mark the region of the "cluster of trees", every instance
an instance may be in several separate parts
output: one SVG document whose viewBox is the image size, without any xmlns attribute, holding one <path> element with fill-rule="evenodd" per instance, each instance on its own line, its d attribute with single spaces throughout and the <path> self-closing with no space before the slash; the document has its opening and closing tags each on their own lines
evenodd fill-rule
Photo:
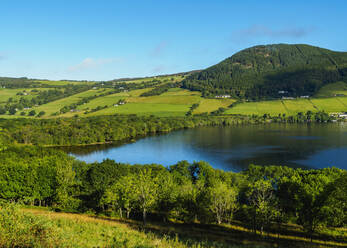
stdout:
<svg viewBox="0 0 347 248">
<path fill-rule="evenodd" d="M 25 77 L 17 78 L 4 77 L 0 77 L 0 88 L 10 88 L 14 89 L 17 88 L 29 88 L 40 87 L 40 84 L 36 82 Z"/>
<path fill-rule="evenodd" d="M 272 116 L 270 114 L 246 116 L 239 115 L 231 116 L 217 116 L 205 114 L 182 117 L 172 117 L 168 118 L 151 116 L 121 115 L 91 117 L 83 118 L 78 117 L 72 118 L 42 119 L 0 119 L 0 125 L 8 135 L 8 139 L 15 143 L 24 144 L 47 145 L 77 145 L 114 142 L 148 135 L 152 134 L 165 133 L 176 130 L 205 126 L 226 126 L 238 124 L 260 124 L 269 122 L 280 123 L 328 122 L 334 119 L 325 112 L 318 112 L 314 113 L 309 111 L 305 113 L 301 112 L 293 116 L 280 115 Z M 212 114 L 221 114 L 226 110 L 222 108 Z M 101 106 L 90 111 L 97 111 L 106 107 Z M 41 112 L 37 116 L 41 116 L 46 113 Z"/>
<path fill-rule="evenodd" d="M 112 116 L 104 116 L 83 118 L 45 119 L 0 119 L 0 127 L 4 128 L 8 136 L 8 139 L 16 143 L 43 145 L 78 145 L 98 143 L 104 143 L 134 138 L 151 134 L 170 132 L 170 131 L 201 126 L 214 125 L 229 125 L 237 123 L 242 123 L 244 117 L 229 118 L 195 117 L 184 118 L 180 117 L 170 118 L 163 118 L 151 116 L 147 117 L 145 116 L 141 117 L 129 115 L 127 116 L 116 115 Z"/>
<path fill-rule="evenodd" d="M 305 112 L 307 113 L 301 112 L 296 113 L 298 114 L 292 115 L 280 114 L 271 116 L 270 114 L 264 114 L 261 116 L 256 115 L 252 115 L 251 118 L 254 120 L 258 120 L 260 123 L 264 121 L 264 122 L 269 121 L 276 123 L 309 123 L 313 122 L 317 123 L 328 122 L 335 120 L 335 117 L 331 116 L 327 113 L 323 111 L 314 112 L 310 111 Z"/>
<path fill-rule="evenodd" d="M 36 147 L 15 147 L 9 146 L 0 150 L 0 198 L 10 201 L 23 201 L 29 204 L 41 205 L 76 211 L 91 211 L 129 218 L 140 219 L 146 222 L 147 218 L 165 221 L 174 220 L 189 223 L 195 222 L 206 223 L 226 223 L 236 220 L 243 222 L 255 231 L 268 231 L 271 225 L 285 223 L 295 223 L 301 225 L 311 235 L 319 229 L 327 226 L 342 227 L 347 225 L 347 171 L 334 168 L 329 168 L 318 170 L 307 170 L 276 166 L 263 167 L 251 165 L 248 170 L 236 173 L 213 169 L 210 165 L 204 162 L 190 163 L 183 161 L 168 167 L 157 165 L 132 165 L 117 163 L 111 160 L 105 160 L 100 163 L 87 164 L 76 160 L 61 151 Z"/>
<path fill-rule="evenodd" d="M 207 97 L 223 94 L 229 94 L 236 98 L 244 98 L 257 100 L 262 99 L 279 98 L 282 96 L 278 91 L 285 91 L 290 96 L 312 95 L 317 92 L 319 88 L 326 84 L 339 81 L 343 81 L 347 82 L 347 57 L 346 53 L 335 52 L 320 48 L 306 45 L 291 45 L 280 44 L 276 45 L 257 46 L 243 50 L 218 64 L 189 76 L 183 82 L 183 87 L 188 89 L 200 91 Z"/>
<path fill-rule="evenodd" d="M 171 88 L 179 87 L 181 85 L 178 83 L 165 83 L 167 84 L 160 85 L 149 91 L 143 93 L 139 96 L 145 97 L 150 96 L 160 95 L 166 92 Z"/>
<path fill-rule="evenodd" d="M 198 108 L 200 104 L 199 103 L 196 103 L 192 104 L 192 105 L 189 110 L 186 114 L 186 116 L 191 116 L 192 115 L 194 110 Z"/>
</svg>

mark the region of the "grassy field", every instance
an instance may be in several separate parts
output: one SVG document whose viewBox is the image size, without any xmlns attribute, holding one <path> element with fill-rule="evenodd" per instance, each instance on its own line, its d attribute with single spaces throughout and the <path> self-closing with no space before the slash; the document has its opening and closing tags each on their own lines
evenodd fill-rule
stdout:
<svg viewBox="0 0 347 248">
<path fill-rule="evenodd" d="M 32 92 L 30 91 L 34 89 L 0 89 L 0 105 L 7 102 L 8 100 L 8 99 L 12 97 L 15 101 L 20 99 L 21 97 L 25 98 L 30 99 L 39 93 L 37 92 Z M 48 88 L 34 88 L 39 91 L 48 90 Z M 27 92 L 28 95 L 17 95 L 17 93 L 24 92 L 24 91 Z"/>
<path fill-rule="evenodd" d="M 241 103 L 227 110 L 225 114 L 243 114 L 250 115 L 254 114 L 259 115 L 267 114 L 276 115 L 281 114 L 292 115 L 299 112 L 305 112 L 310 111 L 315 112 L 320 111 L 324 111 L 328 113 L 333 112 L 343 112 L 347 111 L 347 97 L 332 97 L 330 98 L 319 98 L 305 99 L 283 100 L 266 101 L 256 102 L 247 102 Z"/>
<path fill-rule="evenodd" d="M 337 94 L 343 95 L 347 96 L 347 83 L 343 82 L 335 82 L 337 83 L 329 84 L 324 86 L 319 90 L 315 96 L 318 97 L 331 97 L 336 95 Z"/>
<path fill-rule="evenodd" d="M 123 92 L 102 97 L 97 98 L 84 105 L 77 107 L 81 111 L 87 109 L 85 108 L 93 109 L 99 106 L 107 106 L 109 107 L 95 112 L 83 116 L 109 115 L 118 113 L 119 114 L 155 115 L 158 116 L 184 116 L 193 103 L 199 103 L 202 99 L 199 93 L 177 88 L 171 89 L 167 92 L 158 96 L 140 97 L 141 94 L 152 89 L 151 87 L 146 89 L 141 89 L 127 92 Z M 127 103 L 124 105 L 114 106 L 120 99 L 124 99 Z M 68 113 L 63 116 L 71 116 L 74 114 Z"/>
<path fill-rule="evenodd" d="M 340 229 L 331 229 L 331 233 L 339 233 L 341 237 L 336 239 L 334 234 L 327 235 L 324 240 L 314 238 L 312 244 L 299 227 L 295 225 L 282 225 L 279 235 L 270 232 L 256 235 L 240 223 L 218 225 L 212 224 L 183 224 L 150 222 L 144 227 L 140 221 L 124 219 L 118 219 L 93 215 L 53 212 L 43 208 L 19 208 L 13 205 L 0 209 L 0 247 L 106 247 L 129 248 L 164 248 L 169 247 L 176 248 L 197 247 L 237 248 L 295 247 L 346 247 L 343 237 L 346 237 L 346 230 Z"/>
<path fill-rule="evenodd" d="M 184 116 L 190 109 L 193 104 L 200 104 L 193 112 L 193 114 L 210 113 L 222 107 L 228 109 L 224 114 L 261 115 L 267 114 L 276 115 L 280 114 L 293 115 L 299 112 L 315 111 L 336 112 L 347 112 L 347 97 L 340 96 L 336 97 L 325 97 L 305 99 L 283 100 L 279 100 L 255 102 L 246 102 L 240 103 L 231 108 L 228 107 L 237 100 L 231 99 L 207 99 L 201 97 L 201 93 L 178 88 L 173 88 L 166 92 L 160 95 L 141 97 L 142 93 L 152 90 L 154 88 L 145 88 L 135 90 L 122 92 L 105 96 L 100 96 L 83 105 L 78 106 L 74 112 L 70 112 L 57 116 L 71 117 L 77 114 L 81 116 L 90 116 L 120 114 L 154 115 L 159 116 Z M 99 95 L 113 90 L 109 88 L 100 88 L 98 89 L 90 90 L 39 106 L 31 108 L 37 112 L 44 111 L 47 113 L 41 118 L 50 118 L 53 113 L 57 113 L 62 108 L 77 102 L 84 97 Z M 323 87 L 319 94 L 324 96 L 343 92 L 347 87 L 345 83 L 340 82 L 329 85 Z M 3 104 L 11 97 L 18 100 L 21 96 L 15 95 L 19 92 L 23 92 L 25 89 L 0 89 L 0 104 Z M 53 85 L 59 83 L 63 85 L 72 81 L 41 81 L 44 82 L 49 82 Z M 3 118 L 11 118 L 18 117 L 22 111 L 18 111 L 14 116 L 6 115 L 0 116 Z M 32 93 L 30 88 L 25 90 L 30 94 L 22 97 L 32 98 L 36 93 Z M 121 99 L 125 100 L 126 104 L 115 107 L 114 105 Z M 171 81 L 171 75 L 159 78 Z M 146 80 L 150 81 L 156 78 L 137 79 L 140 81 Z M 173 80 L 181 80 L 182 76 L 175 76 Z M 97 107 L 102 107 L 103 109 L 93 112 Z M 23 111 L 27 114 L 32 109 Z M 84 114 L 87 110 L 88 114 Z M 40 90 L 46 90 L 42 88 Z"/>
<path fill-rule="evenodd" d="M 200 101 L 198 108 L 196 108 L 193 113 L 194 114 L 198 114 L 206 112 L 209 113 L 218 109 L 222 107 L 224 108 L 228 108 L 231 104 L 235 102 L 237 100 L 231 99 L 206 99 L 202 98 Z"/>
<path fill-rule="evenodd" d="M 41 111 L 45 111 L 46 113 L 46 117 L 51 114 L 57 112 L 63 107 L 77 102 L 83 98 L 83 97 L 87 97 L 95 95 L 98 95 L 109 91 L 109 89 L 103 90 L 105 89 L 99 89 L 95 90 L 90 90 L 79 93 L 62 99 L 38 106 L 33 108 L 37 113 Z M 29 111 L 31 110 L 26 110 Z M 17 115 L 19 114 L 18 112 Z"/>
</svg>

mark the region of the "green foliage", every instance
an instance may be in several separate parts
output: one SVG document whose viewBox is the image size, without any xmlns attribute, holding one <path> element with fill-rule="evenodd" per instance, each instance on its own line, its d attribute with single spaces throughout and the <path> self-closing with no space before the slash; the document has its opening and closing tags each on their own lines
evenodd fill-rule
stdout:
<svg viewBox="0 0 347 248">
<path fill-rule="evenodd" d="M 206 162 L 198 162 L 190 163 L 183 161 L 167 168 L 160 165 L 132 165 L 117 163 L 109 159 L 99 163 L 86 164 L 78 161 L 62 152 L 52 149 L 29 146 L 14 147 L 9 146 L 0 151 L 0 199 L 32 205 L 49 206 L 57 210 L 98 212 L 128 218 L 143 219 L 144 223 L 149 219 L 168 221 L 173 220 L 188 223 L 227 223 L 235 220 L 240 221 L 247 227 L 255 231 L 269 232 L 274 222 L 279 224 L 289 222 L 299 224 L 312 238 L 328 226 L 347 227 L 346 213 L 347 199 L 345 195 L 346 185 L 346 171 L 334 168 L 318 170 L 307 170 L 276 166 L 263 167 L 251 165 L 248 170 L 240 173 L 227 172 L 214 169 Z"/>
<path fill-rule="evenodd" d="M 56 232 L 53 226 L 47 219 L 35 216 L 31 214 L 27 214 L 20 211 L 17 205 L 13 204 L 3 204 L 0 208 L 0 247 L 49 247 L 56 246 L 58 242 L 59 237 Z"/>
</svg>

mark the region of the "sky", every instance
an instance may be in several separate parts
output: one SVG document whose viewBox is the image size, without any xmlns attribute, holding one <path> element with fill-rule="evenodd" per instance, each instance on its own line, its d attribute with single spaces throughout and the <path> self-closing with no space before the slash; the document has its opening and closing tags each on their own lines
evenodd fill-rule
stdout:
<svg viewBox="0 0 347 248">
<path fill-rule="evenodd" d="M 241 50 L 255 45 L 280 43 L 299 44 L 303 43 L 338 51 L 347 51 L 347 0 L 331 0 L 281 1 L 265 0 L 261 1 L 251 0 L 236 1 L 232 0 L 137 0 L 115 0 L 111 1 L 101 0 L 68 0 L 32 1 L 1 0 L 0 9 L 0 76 L 35 78 L 57 80 L 69 79 L 78 80 L 109 80 L 126 77 L 136 77 L 175 73 L 206 68 L 215 64 Z"/>
</svg>

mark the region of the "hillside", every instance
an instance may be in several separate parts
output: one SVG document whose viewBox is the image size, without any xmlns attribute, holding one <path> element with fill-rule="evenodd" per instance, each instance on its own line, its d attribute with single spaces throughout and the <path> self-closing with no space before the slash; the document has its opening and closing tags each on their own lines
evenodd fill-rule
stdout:
<svg viewBox="0 0 347 248">
<path fill-rule="evenodd" d="M 212 96 L 220 94 L 229 94 L 237 98 L 259 99 L 280 98 L 283 96 L 289 96 L 294 97 L 306 95 L 313 96 L 322 86 L 340 81 L 347 82 L 347 52 L 337 52 L 317 47 L 305 45 L 274 44 L 276 45 L 264 45 L 252 47 L 241 51 L 226 59 L 220 63 L 200 72 L 196 72 L 186 78 L 183 83 L 183 87 L 192 90 L 202 91 L 204 96 Z"/>
<path fill-rule="evenodd" d="M 283 234 L 278 236 L 270 233 L 267 238 L 252 234 L 251 231 L 239 224 L 235 224 L 220 226 L 212 224 L 208 225 L 164 223 L 152 222 L 145 227 L 139 221 L 113 218 L 83 214 L 77 214 L 51 211 L 47 208 L 31 207 L 21 207 L 14 205 L 8 205 L 0 209 L 0 216 L 6 219 L 0 227 L 1 232 L 0 241 L 0 247 L 116 247 L 137 248 L 141 247 L 150 248 L 186 248 L 190 247 L 201 248 L 211 248 L 215 247 L 226 248 L 262 248 L 273 247 L 274 242 L 279 245 L 295 247 L 345 247 L 343 242 L 329 241 L 333 236 L 325 236 L 326 240 L 316 240 L 312 243 L 302 235 L 300 228 L 294 225 L 283 225 Z M 9 224 L 14 222 L 18 225 L 11 229 Z"/>
</svg>

